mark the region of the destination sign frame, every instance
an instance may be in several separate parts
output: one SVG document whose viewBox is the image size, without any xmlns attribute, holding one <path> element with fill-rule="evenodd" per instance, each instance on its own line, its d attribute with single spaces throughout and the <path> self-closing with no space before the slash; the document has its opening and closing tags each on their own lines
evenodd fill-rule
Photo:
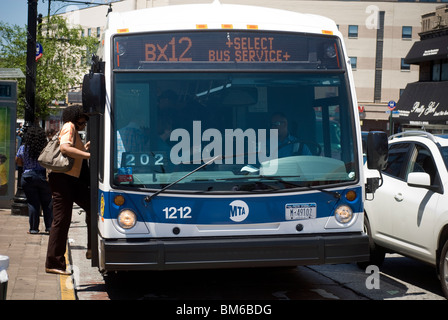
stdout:
<svg viewBox="0 0 448 320">
<path fill-rule="evenodd" d="M 229 69 L 234 68 L 237 63 L 237 68 L 250 69 L 254 68 L 267 69 L 271 68 L 306 69 L 342 69 L 344 64 L 340 62 L 342 55 L 341 45 L 338 37 L 329 35 L 312 35 L 300 33 L 271 32 L 247 30 L 214 30 L 212 31 L 202 31 L 168 32 L 128 34 L 118 34 L 114 37 L 112 50 L 114 70 L 171 69 L 203 69 L 210 68 Z"/>
</svg>

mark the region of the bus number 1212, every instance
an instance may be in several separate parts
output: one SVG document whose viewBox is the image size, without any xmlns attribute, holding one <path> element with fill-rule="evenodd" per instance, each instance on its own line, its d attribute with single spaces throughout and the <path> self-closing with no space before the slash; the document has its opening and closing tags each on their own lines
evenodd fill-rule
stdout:
<svg viewBox="0 0 448 320">
<path fill-rule="evenodd" d="M 190 206 L 186 206 L 184 207 L 178 207 L 180 208 L 172 207 L 165 207 L 163 210 L 166 219 L 179 219 L 177 218 L 183 219 L 192 218 L 190 214 L 191 214 L 192 210 Z"/>
</svg>

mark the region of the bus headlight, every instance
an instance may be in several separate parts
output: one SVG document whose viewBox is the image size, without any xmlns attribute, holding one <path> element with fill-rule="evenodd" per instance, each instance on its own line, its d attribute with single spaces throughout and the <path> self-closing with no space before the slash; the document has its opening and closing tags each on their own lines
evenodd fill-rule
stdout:
<svg viewBox="0 0 448 320">
<path fill-rule="evenodd" d="M 117 221 L 120 227 L 124 229 L 129 229 L 133 228 L 136 224 L 137 222 L 137 218 L 136 214 L 132 211 L 128 209 L 125 209 L 120 212 L 117 218 Z"/>
<path fill-rule="evenodd" d="M 347 205 L 341 205 L 337 207 L 335 211 L 335 216 L 336 220 L 340 223 L 346 224 L 350 222 L 352 220 L 353 216 L 353 212 L 351 208 Z"/>
</svg>

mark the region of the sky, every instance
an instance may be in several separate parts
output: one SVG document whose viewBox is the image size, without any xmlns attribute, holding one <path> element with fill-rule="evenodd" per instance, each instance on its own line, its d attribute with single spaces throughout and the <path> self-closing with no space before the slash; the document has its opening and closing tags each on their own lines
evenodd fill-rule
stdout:
<svg viewBox="0 0 448 320">
<path fill-rule="evenodd" d="M 1 7 L 0 16 L 0 20 L 7 23 L 12 24 L 16 24 L 22 27 L 25 27 L 27 23 L 28 11 L 28 0 L 0 0 L 0 9 Z M 44 17 L 48 15 L 48 0 L 38 0 L 38 8 L 37 6 L 38 14 L 42 13 Z"/>
<path fill-rule="evenodd" d="M 5 22 L 11 24 L 16 24 L 24 28 L 27 24 L 28 18 L 28 0 L 0 0 L 0 21 Z M 68 2 L 64 2 L 56 0 L 51 0 L 51 14 L 59 13 L 63 13 L 65 8 L 72 6 L 77 6 L 80 8 L 84 6 L 80 4 L 71 4 Z M 38 0 L 37 10 L 38 14 L 40 13 L 44 16 L 48 16 L 48 6 L 49 0 Z M 100 3 L 111 2 L 106 0 L 80 0 L 82 1 L 94 3 Z"/>
</svg>

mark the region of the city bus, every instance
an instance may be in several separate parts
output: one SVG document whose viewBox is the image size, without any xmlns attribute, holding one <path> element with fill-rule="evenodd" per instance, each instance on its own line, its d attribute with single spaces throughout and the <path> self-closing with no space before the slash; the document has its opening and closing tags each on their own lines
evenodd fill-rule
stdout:
<svg viewBox="0 0 448 320">
<path fill-rule="evenodd" d="M 355 262 L 369 259 L 368 237 L 363 230 L 363 205 L 365 192 L 360 124 L 351 68 L 341 34 L 333 21 L 324 17 L 253 6 L 224 5 L 216 1 L 211 4 L 170 6 L 109 14 L 108 23 L 90 73 L 85 75 L 83 85 L 83 108 L 91 115 L 88 132 L 91 143 L 92 226 L 93 262 L 101 271 L 150 270 L 286 266 Z M 381 165 L 383 159 L 379 153 L 369 162 L 373 168 Z"/>
</svg>

